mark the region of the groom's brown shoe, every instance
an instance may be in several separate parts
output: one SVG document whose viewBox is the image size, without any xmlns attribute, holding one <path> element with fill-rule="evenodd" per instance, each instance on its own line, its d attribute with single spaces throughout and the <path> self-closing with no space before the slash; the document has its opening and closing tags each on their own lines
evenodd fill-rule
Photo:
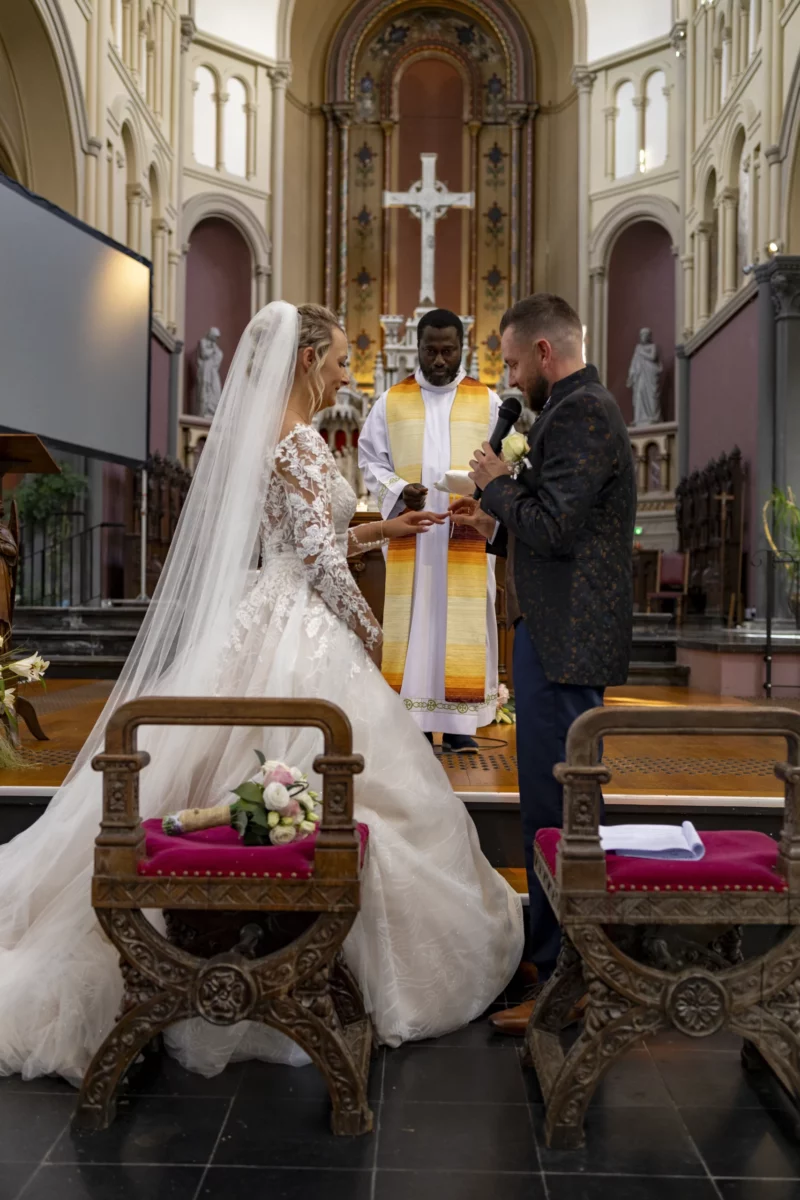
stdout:
<svg viewBox="0 0 800 1200">
<path fill-rule="evenodd" d="M 536 984 L 527 995 L 522 1003 L 516 1006 L 493 1014 L 489 1017 L 489 1021 L 496 1032 L 507 1036 L 524 1037 L 539 996 L 545 985 L 541 984 Z M 574 1005 L 567 1018 L 566 1027 L 582 1019 L 587 1002 L 586 996 Z"/>
</svg>

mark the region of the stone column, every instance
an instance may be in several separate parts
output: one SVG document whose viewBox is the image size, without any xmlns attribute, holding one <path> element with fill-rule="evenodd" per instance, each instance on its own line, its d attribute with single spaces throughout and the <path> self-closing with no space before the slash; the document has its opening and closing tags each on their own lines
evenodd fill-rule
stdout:
<svg viewBox="0 0 800 1200">
<path fill-rule="evenodd" d="M 326 121 L 325 188 L 324 259 L 324 303 L 329 309 L 334 309 L 334 295 L 335 229 L 334 224 L 335 202 L 335 125 L 332 105 L 325 104 L 321 106 Z"/>
<path fill-rule="evenodd" d="M 253 179 L 256 173 L 256 132 L 257 106 L 249 101 L 244 105 L 246 118 L 246 176 L 248 180 Z"/>
<path fill-rule="evenodd" d="M 676 368 L 675 372 L 676 386 L 676 409 L 675 418 L 678 426 L 677 439 L 677 462 L 673 467 L 676 483 L 689 474 L 690 450 L 690 382 L 689 361 L 686 355 L 683 343 L 676 346 Z"/>
<path fill-rule="evenodd" d="M 750 0 L 748 14 L 748 62 L 756 52 L 758 36 L 756 19 L 757 15 L 757 0 Z"/>
<path fill-rule="evenodd" d="M 540 107 L 537 103 L 529 106 L 526 142 L 526 199 L 525 244 L 523 287 L 525 293 L 531 294 L 535 291 L 534 274 L 534 208 L 535 202 L 534 123 Z"/>
<path fill-rule="evenodd" d="M 144 196 L 144 191 L 141 184 L 128 184 L 126 193 L 127 205 L 127 231 L 126 236 L 128 247 L 138 253 L 142 252 L 142 208 Z"/>
<path fill-rule="evenodd" d="M 153 306 L 154 314 L 166 324 L 166 305 L 165 301 L 166 291 L 166 261 L 165 257 L 166 239 L 168 228 L 166 221 L 161 218 L 155 218 L 152 223 L 153 292 Z"/>
<path fill-rule="evenodd" d="M 216 107 L 216 170 L 221 171 L 225 170 L 225 107 L 229 99 L 229 93 L 220 91 L 215 93 Z"/>
<path fill-rule="evenodd" d="M 133 57 L 132 49 L 133 37 L 133 0 L 122 0 L 122 9 L 121 54 L 122 59 L 126 66 L 130 69 L 132 65 Z"/>
<path fill-rule="evenodd" d="M 683 324 L 681 334 L 683 341 L 687 341 L 692 335 L 694 323 L 694 256 L 691 252 L 680 256 L 680 262 L 683 272 Z M 675 328 L 681 329 L 680 325 Z"/>
<path fill-rule="evenodd" d="M 721 192 L 720 253 L 721 279 L 723 299 L 728 299 L 734 295 L 738 287 L 737 270 L 737 227 L 738 205 L 738 188 L 726 188 Z"/>
<path fill-rule="evenodd" d="M 615 179 L 615 125 L 619 110 L 615 105 L 604 107 L 605 127 L 605 177 L 609 182 Z"/>
<path fill-rule="evenodd" d="M 269 265 L 258 264 L 255 269 L 256 291 L 256 310 L 263 308 L 268 302 L 269 280 L 271 272 Z"/>
<path fill-rule="evenodd" d="M 769 205 L 768 243 L 774 242 L 781 249 L 780 228 L 781 170 L 781 151 L 779 145 L 770 145 L 765 152 L 765 156 L 768 166 L 769 187 L 768 185 Z"/>
<path fill-rule="evenodd" d="M 285 111 L 286 91 L 290 77 L 289 66 L 285 64 L 269 68 L 268 72 L 272 87 L 272 145 L 271 168 L 271 230 L 272 252 L 272 300 L 282 299 L 284 291 L 283 266 L 284 258 L 284 185 L 285 153 Z"/>
<path fill-rule="evenodd" d="M 597 75 L 584 66 L 576 66 L 573 70 L 573 82 L 577 89 L 579 106 L 578 163 L 578 309 L 582 322 L 586 323 L 589 304 L 589 282 L 588 259 L 590 164 L 590 137 L 591 93 Z"/>
<path fill-rule="evenodd" d="M 641 172 L 645 170 L 647 166 L 645 157 L 646 149 L 646 116 L 647 98 L 642 96 L 633 98 L 633 106 L 636 112 L 637 140 L 637 169 Z"/>
<path fill-rule="evenodd" d="M 727 27 L 723 30 L 722 43 L 721 66 L 721 86 L 720 90 L 721 104 L 724 104 L 727 98 L 731 82 L 731 28 Z"/>
<path fill-rule="evenodd" d="M 347 313 L 347 299 L 349 268 L 348 252 L 349 212 L 349 161 L 350 131 L 353 107 L 350 103 L 339 103 L 333 107 L 339 131 L 339 254 L 338 259 L 339 265 L 337 295 L 338 311 L 341 322 L 345 325 Z"/>
<path fill-rule="evenodd" d="M 800 256 L 776 256 L 769 265 L 771 294 L 775 321 L 775 415 L 776 437 L 776 484 L 782 488 L 790 487 L 796 494 L 800 489 L 800 386 L 798 382 L 800 378 Z"/>
<path fill-rule="evenodd" d="M 170 248 L 168 252 L 167 313 L 167 324 L 170 331 L 174 331 L 177 326 L 179 268 L 181 264 L 182 254 L 174 248 L 174 234 L 170 231 L 169 242 Z"/>
<path fill-rule="evenodd" d="M 775 315 L 771 286 L 771 275 L 774 269 L 774 262 L 756 266 L 755 275 L 758 286 L 758 357 L 757 444 L 755 462 L 751 467 L 750 485 L 754 493 L 754 511 L 760 516 L 764 506 L 771 497 L 778 480 L 776 457 L 776 439 L 779 435 L 776 420 L 775 355 Z M 766 577 L 764 566 L 751 568 L 750 591 L 759 616 L 764 617 L 766 609 Z M 758 555 L 763 560 L 767 545 L 759 519 L 757 529 L 750 531 L 750 562 Z"/>
<path fill-rule="evenodd" d="M 521 129 L 527 113 L 527 105 L 509 104 L 507 108 L 507 118 L 511 129 L 510 144 L 511 149 L 510 158 L 511 171 L 510 186 L 510 298 L 513 305 L 520 297 L 520 281 L 521 273 L 520 250 L 520 237 Z"/>
<path fill-rule="evenodd" d="M 154 0 L 155 18 L 155 28 L 154 35 L 155 43 L 154 66 L 155 75 L 154 98 L 154 106 L 156 115 L 161 119 L 164 114 L 164 80 L 166 56 L 164 0 Z"/>
<path fill-rule="evenodd" d="M 606 281 L 606 269 L 602 266 L 597 266 L 590 269 L 590 274 L 592 297 L 589 354 L 591 360 L 597 368 L 601 379 L 605 379 L 607 363 L 606 326 L 607 300 Z"/>
<path fill-rule="evenodd" d="M 712 229 L 711 225 L 705 221 L 698 225 L 696 232 L 698 289 L 698 299 L 697 310 L 698 324 L 703 324 L 709 317 L 713 308 L 713 300 L 710 296 L 710 237 Z"/>
</svg>

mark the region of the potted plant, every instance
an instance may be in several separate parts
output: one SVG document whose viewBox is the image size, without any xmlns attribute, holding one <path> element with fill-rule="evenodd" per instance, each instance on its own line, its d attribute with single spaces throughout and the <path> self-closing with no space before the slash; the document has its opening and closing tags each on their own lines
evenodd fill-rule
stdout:
<svg viewBox="0 0 800 1200">
<path fill-rule="evenodd" d="M 792 489 L 788 486 L 786 490 L 774 488 L 771 499 L 765 503 L 762 512 L 764 530 L 767 542 L 780 565 L 785 568 L 789 581 L 789 606 L 796 620 L 800 620 L 800 509 Z M 773 530 L 770 529 L 769 516 L 771 510 Z M 779 543 L 783 548 L 779 550 Z"/>
</svg>

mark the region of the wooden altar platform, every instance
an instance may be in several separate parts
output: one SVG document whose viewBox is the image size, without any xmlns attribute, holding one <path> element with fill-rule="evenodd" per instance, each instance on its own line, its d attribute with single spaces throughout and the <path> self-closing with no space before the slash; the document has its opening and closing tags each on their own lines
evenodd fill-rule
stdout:
<svg viewBox="0 0 800 1200">
<path fill-rule="evenodd" d="M 772 762 L 783 754 L 781 741 L 703 737 L 670 736 L 647 739 L 628 737 L 607 739 L 604 759 L 615 775 L 607 791 L 619 796 L 668 797 L 690 796 L 756 798 L 778 798 L 783 793 L 772 773 Z M 25 731 L 23 742 L 29 770 L 0 772 L 0 795 L 22 788 L 49 790 L 59 787 L 89 734 L 113 687 L 111 680 L 51 680 L 46 691 L 30 686 L 25 691 L 36 707 L 49 741 L 37 744 Z M 494 726 L 480 731 L 481 753 L 474 756 L 446 755 L 441 759 L 455 790 L 464 795 L 514 796 L 517 792 L 516 769 L 516 727 Z M 713 696 L 685 687 L 628 686 L 609 690 L 608 704 L 685 705 L 745 705 L 753 702 Z"/>
</svg>

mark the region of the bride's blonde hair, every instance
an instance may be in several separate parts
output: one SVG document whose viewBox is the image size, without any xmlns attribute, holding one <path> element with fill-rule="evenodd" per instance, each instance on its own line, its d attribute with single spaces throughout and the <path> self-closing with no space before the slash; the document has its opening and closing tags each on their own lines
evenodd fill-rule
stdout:
<svg viewBox="0 0 800 1200">
<path fill-rule="evenodd" d="M 334 328 L 343 329 L 336 315 L 328 308 L 315 304 L 303 304 L 298 306 L 299 319 L 298 352 L 310 347 L 314 352 L 314 360 L 309 373 L 309 385 L 312 393 L 311 414 L 318 412 L 322 404 L 324 393 L 324 387 L 321 377 L 321 370 L 331 346 Z"/>
</svg>

